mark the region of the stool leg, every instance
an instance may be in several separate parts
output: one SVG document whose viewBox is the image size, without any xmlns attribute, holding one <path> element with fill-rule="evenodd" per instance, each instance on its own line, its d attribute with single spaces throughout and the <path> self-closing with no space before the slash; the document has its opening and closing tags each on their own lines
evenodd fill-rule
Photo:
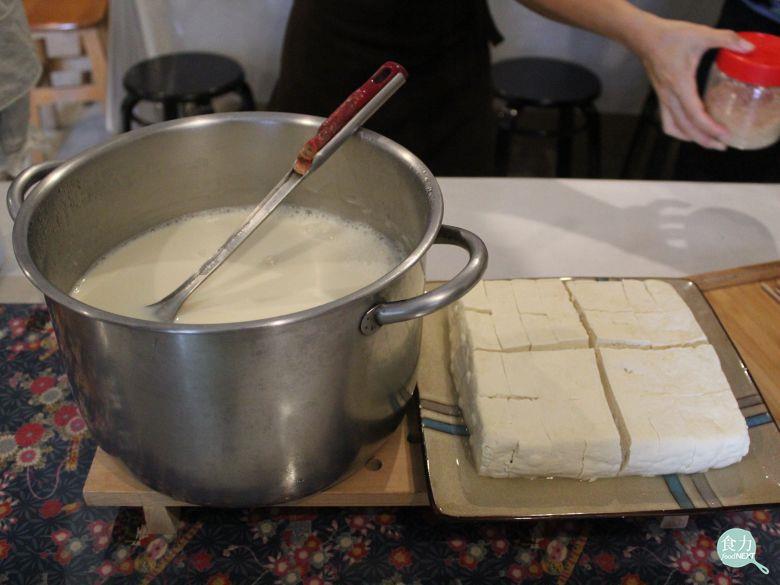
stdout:
<svg viewBox="0 0 780 585">
<path fill-rule="evenodd" d="M 122 123 L 122 129 L 124 133 L 131 129 L 133 116 L 133 110 L 136 104 L 140 101 L 135 95 L 127 94 L 124 98 L 121 105 Z"/>
<path fill-rule="evenodd" d="M 89 59 L 91 68 L 91 81 L 90 85 L 92 97 L 97 101 L 105 103 L 105 99 L 107 80 L 107 67 L 105 49 L 101 40 L 99 32 L 97 28 L 91 28 L 81 31 L 80 37 L 84 47 L 84 51 Z"/>
<path fill-rule="evenodd" d="M 637 155 L 641 144 L 646 140 L 647 130 L 652 126 L 655 106 L 656 101 L 654 92 L 651 90 L 646 97 L 623 164 L 620 176 L 621 179 L 628 179 L 630 172 L 632 163 Z"/>
<path fill-rule="evenodd" d="M 559 109 L 559 118 L 557 134 L 557 150 L 556 173 L 556 177 L 572 177 L 572 153 L 573 139 L 574 117 L 574 109 L 569 106 L 564 106 Z"/>
<path fill-rule="evenodd" d="M 591 178 L 597 178 L 601 177 L 602 171 L 602 160 L 601 125 L 600 116 L 594 105 L 591 103 L 584 106 L 582 110 L 586 120 L 588 144 L 588 176 Z"/>
<path fill-rule="evenodd" d="M 150 535 L 174 536 L 177 532 L 179 523 L 180 508 L 175 508 L 159 506 L 143 506 L 144 524 L 143 535 Z"/>
<path fill-rule="evenodd" d="M 639 178 L 651 180 L 662 180 L 666 178 L 666 171 L 670 163 L 672 151 L 675 145 L 674 139 L 659 131 L 654 142 L 652 147 L 644 176 Z"/>
<path fill-rule="evenodd" d="M 496 147 L 494 161 L 494 171 L 496 176 L 508 176 L 511 151 L 512 136 L 514 132 L 516 119 L 519 115 L 519 110 L 511 110 L 507 108 L 501 115 L 498 123 L 496 139 Z"/>
<path fill-rule="evenodd" d="M 238 87 L 237 92 L 241 98 L 241 109 L 244 111 L 254 111 L 256 107 L 252 91 L 250 87 L 246 82 L 242 81 Z"/>
<path fill-rule="evenodd" d="M 163 103 L 163 116 L 165 121 L 177 119 L 179 116 L 178 106 L 178 102 L 174 100 L 164 100 Z"/>
</svg>

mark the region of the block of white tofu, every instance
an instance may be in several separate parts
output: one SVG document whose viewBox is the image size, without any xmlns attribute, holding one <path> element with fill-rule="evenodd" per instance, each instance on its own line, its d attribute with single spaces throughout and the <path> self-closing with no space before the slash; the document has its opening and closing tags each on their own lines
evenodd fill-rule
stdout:
<svg viewBox="0 0 780 585">
<path fill-rule="evenodd" d="M 710 344 L 693 347 L 674 348 L 648 351 L 639 349 L 599 349 L 606 380 L 606 389 L 627 451 L 621 475 L 656 475 L 676 473 L 696 473 L 733 464 L 742 459 L 749 450 L 749 437 L 746 423 L 722 370 L 716 353 Z"/>
<path fill-rule="evenodd" d="M 532 460 L 532 454 L 520 444 L 509 471 L 510 475 L 571 477 L 583 479 L 615 476 L 620 468 L 622 457 L 620 438 L 603 390 L 594 350 L 590 349 L 573 349 L 548 352 L 531 352 L 527 354 L 504 355 L 504 366 L 512 395 L 527 401 L 538 395 L 538 399 L 532 401 L 540 416 L 535 425 L 539 432 L 544 432 L 550 441 L 550 452 L 541 468 L 528 466 L 526 462 Z"/>
<path fill-rule="evenodd" d="M 620 468 L 622 457 L 620 438 L 603 391 L 593 349 L 577 349 L 546 352 L 526 352 L 500 353 L 478 351 L 474 353 L 472 375 L 463 375 L 455 379 L 461 408 L 470 431 L 470 443 L 477 470 L 480 474 L 496 477 L 565 477 L 585 479 L 614 476 Z"/>
<path fill-rule="evenodd" d="M 526 351 L 530 349 L 530 342 L 516 305 L 511 283 L 507 280 L 492 280 L 484 282 L 484 286 L 495 331 L 502 351 Z"/>
<path fill-rule="evenodd" d="M 633 280 L 611 281 L 576 280 L 566 282 L 590 335 L 592 344 L 597 347 L 640 347 L 663 348 L 679 346 L 692 346 L 706 342 L 706 337 L 694 316 L 683 300 L 669 283 L 656 280 Z"/>
</svg>

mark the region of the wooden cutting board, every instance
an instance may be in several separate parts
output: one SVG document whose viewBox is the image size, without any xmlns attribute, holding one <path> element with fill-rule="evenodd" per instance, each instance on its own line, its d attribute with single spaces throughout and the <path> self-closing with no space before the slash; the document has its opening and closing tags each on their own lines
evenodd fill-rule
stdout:
<svg viewBox="0 0 780 585">
<path fill-rule="evenodd" d="M 762 289 L 763 282 L 780 287 L 780 261 L 770 263 L 696 275 L 691 278 L 703 292 L 732 340 L 751 374 L 775 420 L 780 422 L 780 304 Z"/>
</svg>

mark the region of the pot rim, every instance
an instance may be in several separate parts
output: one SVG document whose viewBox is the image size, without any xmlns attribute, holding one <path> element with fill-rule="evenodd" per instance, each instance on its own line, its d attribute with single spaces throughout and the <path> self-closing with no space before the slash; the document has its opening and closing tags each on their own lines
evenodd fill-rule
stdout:
<svg viewBox="0 0 780 585">
<path fill-rule="evenodd" d="M 156 124 L 119 135 L 106 142 L 88 149 L 64 162 L 38 183 L 25 199 L 14 222 L 12 241 L 16 259 L 24 274 L 46 297 L 87 318 L 151 332 L 192 334 L 229 332 L 289 325 L 318 317 L 349 304 L 363 297 L 372 297 L 420 261 L 435 240 L 443 220 L 443 201 L 440 188 L 434 176 L 421 160 L 404 147 L 374 131 L 361 128 L 351 140 L 358 138 L 404 160 L 424 184 L 429 207 L 428 225 L 417 246 L 397 266 L 380 278 L 350 294 L 330 302 L 286 315 L 242 322 L 211 324 L 194 324 L 158 322 L 119 315 L 84 303 L 57 288 L 39 271 L 30 254 L 27 239 L 30 220 L 37 206 L 63 177 L 77 170 L 96 156 L 106 153 L 152 134 L 182 128 L 207 126 L 234 121 L 280 121 L 297 123 L 316 128 L 325 118 L 301 114 L 274 112 L 230 112 L 190 117 Z M 360 322 L 358 317 L 355 325 L 357 330 Z"/>
</svg>

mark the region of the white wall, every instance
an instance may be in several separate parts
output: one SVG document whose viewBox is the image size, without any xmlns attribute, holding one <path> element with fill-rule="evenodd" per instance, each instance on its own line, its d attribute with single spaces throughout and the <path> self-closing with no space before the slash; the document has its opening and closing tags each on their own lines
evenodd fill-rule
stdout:
<svg viewBox="0 0 780 585">
<path fill-rule="evenodd" d="M 111 0 L 111 32 L 108 122 L 110 130 L 116 130 L 120 102 L 122 97 L 121 78 L 128 67 L 141 58 L 178 50 L 210 50 L 233 56 L 242 63 L 259 102 L 268 99 L 278 72 L 281 44 L 292 0 L 115 0 Z M 639 61 L 622 47 L 592 34 L 552 22 L 531 12 L 512 0 L 490 0 L 491 10 L 506 40 L 494 51 L 494 59 L 525 55 L 553 56 L 579 62 L 593 69 L 604 82 L 604 95 L 599 105 L 604 111 L 621 112 L 637 111 L 648 87 Z M 708 23 L 714 22 L 723 0 L 637 0 L 637 4 L 661 15 Z"/>
</svg>

